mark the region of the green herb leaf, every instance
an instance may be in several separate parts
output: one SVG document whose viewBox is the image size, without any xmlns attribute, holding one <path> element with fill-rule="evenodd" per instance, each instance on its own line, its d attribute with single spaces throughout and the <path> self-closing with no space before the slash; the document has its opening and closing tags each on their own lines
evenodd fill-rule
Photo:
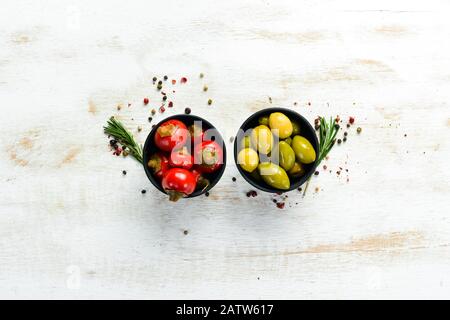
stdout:
<svg viewBox="0 0 450 320">
<path fill-rule="evenodd" d="M 113 137 L 120 143 L 125 147 L 128 148 L 129 152 L 138 162 L 143 163 L 143 155 L 142 146 L 137 143 L 134 139 L 133 135 L 125 128 L 121 122 L 117 120 L 112 116 L 108 121 L 106 126 L 104 128 L 104 133 Z"/>
</svg>

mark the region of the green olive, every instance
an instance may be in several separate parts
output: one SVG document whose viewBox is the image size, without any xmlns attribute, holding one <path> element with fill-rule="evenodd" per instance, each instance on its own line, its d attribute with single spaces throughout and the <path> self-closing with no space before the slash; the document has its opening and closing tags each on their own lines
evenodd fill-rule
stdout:
<svg viewBox="0 0 450 320">
<path fill-rule="evenodd" d="M 299 123 L 294 121 L 290 121 L 292 122 L 293 132 L 292 130 L 292 135 L 299 135 L 300 133 L 300 128 L 301 130 Z"/>
<path fill-rule="evenodd" d="M 315 161 L 316 159 L 316 153 L 313 147 L 309 141 L 305 138 L 303 136 L 295 135 L 292 142 L 292 147 L 295 153 L 296 157 L 298 161 L 305 164 L 309 164 Z"/>
<path fill-rule="evenodd" d="M 248 148 L 251 146 L 251 141 L 250 136 L 244 136 L 241 141 L 241 148 L 239 149 L 243 149 Z"/>
<path fill-rule="evenodd" d="M 293 150 L 289 144 L 283 141 L 280 141 L 278 145 L 279 157 L 279 165 L 284 169 L 287 171 L 291 169 L 294 165 L 295 161 L 295 154 Z"/>
<path fill-rule="evenodd" d="M 289 175 L 294 178 L 297 178 L 305 174 L 305 170 L 303 165 L 299 162 L 296 161 L 293 166 L 288 172 Z"/>
<path fill-rule="evenodd" d="M 258 123 L 261 125 L 269 126 L 269 117 L 267 116 L 262 116 L 258 119 Z"/>
<path fill-rule="evenodd" d="M 288 176 L 285 170 L 279 166 L 275 164 L 268 162 L 259 164 L 258 169 L 261 176 L 265 183 L 274 188 L 282 190 L 288 190 L 290 187 L 290 181 Z"/>
<path fill-rule="evenodd" d="M 248 172 L 252 172 L 253 171 L 257 168 L 259 163 L 259 159 L 258 155 L 256 151 L 250 148 L 245 148 L 240 151 L 237 157 L 238 164 L 240 165 L 242 169 Z"/>
<path fill-rule="evenodd" d="M 253 146 L 256 146 L 256 149 L 262 154 L 267 154 L 271 151 L 273 143 L 273 138 L 272 133 L 268 127 L 264 125 L 259 125 L 253 129 L 251 135 L 251 139 Z"/>
<path fill-rule="evenodd" d="M 269 121 L 269 125 L 272 131 L 273 129 L 275 134 L 281 139 L 284 139 L 292 135 L 293 128 L 292 124 L 290 120 L 287 116 L 280 112 L 275 112 L 271 114 L 270 113 Z"/>
<path fill-rule="evenodd" d="M 284 140 L 287 144 L 291 145 L 292 143 L 292 139 L 293 138 L 289 137 Z"/>
</svg>

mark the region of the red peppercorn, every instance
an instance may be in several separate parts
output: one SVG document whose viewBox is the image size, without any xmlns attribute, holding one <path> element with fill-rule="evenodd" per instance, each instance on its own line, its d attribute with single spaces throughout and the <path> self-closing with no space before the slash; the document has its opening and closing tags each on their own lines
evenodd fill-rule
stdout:
<svg viewBox="0 0 450 320">
<path fill-rule="evenodd" d="M 146 106 L 149 102 L 149 99 L 148 98 L 144 98 L 144 100 L 143 101 Z"/>
<path fill-rule="evenodd" d="M 354 123 L 355 119 L 354 117 L 349 117 L 349 123 L 352 124 Z"/>
<path fill-rule="evenodd" d="M 161 106 L 159 110 L 161 112 L 159 113 L 164 113 L 165 111 L 165 110 L 164 106 Z"/>
<path fill-rule="evenodd" d="M 173 102 L 171 101 L 169 101 L 168 106 L 170 108 L 174 107 L 173 106 Z"/>
<path fill-rule="evenodd" d="M 174 78 L 172 81 L 172 85 L 175 85 L 176 84 L 176 80 Z"/>
<path fill-rule="evenodd" d="M 284 202 L 279 202 L 276 204 L 277 208 L 282 209 L 284 208 L 285 204 Z"/>
<path fill-rule="evenodd" d="M 184 84 L 185 83 L 187 82 L 187 78 L 186 77 L 182 77 L 180 81 L 180 83 Z"/>
</svg>

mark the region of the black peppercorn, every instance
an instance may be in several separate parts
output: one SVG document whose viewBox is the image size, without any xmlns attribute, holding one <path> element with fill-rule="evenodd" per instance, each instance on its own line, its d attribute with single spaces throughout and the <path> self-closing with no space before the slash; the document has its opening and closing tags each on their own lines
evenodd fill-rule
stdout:
<svg viewBox="0 0 450 320">
<path fill-rule="evenodd" d="M 166 74 L 163 78 L 165 82 L 166 80 L 167 82 L 168 77 Z"/>
<path fill-rule="evenodd" d="M 152 117 L 148 117 L 148 121 L 151 122 L 152 121 Z"/>
<path fill-rule="evenodd" d="M 140 191 L 142 192 L 140 193 L 145 194 L 146 192 L 146 190 L 144 189 Z"/>
<path fill-rule="evenodd" d="M 189 108 L 185 108 L 185 114 L 190 114 L 191 113 L 191 109 Z"/>
<path fill-rule="evenodd" d="M 152 79 L 154 83 L 157 81 L 157 77 L 153 77 L 153 79 Z"/>
<path fill-rule="evenodd" d="M 162 99 L 164 101 L 168 100 L 167 99 L 167 96 L 165 94 Z"/>
<path fill-rule="evenodd" d="M 236 178 L 234 177 L 232 177 L 232 181 L 235 182 L 236 180 Z"/>
<path fill-rule="evenodd" d="M 339 144 L 341 144 L 342 140 L 340 139 L 338 139 L 337 142 Z"/>
<path fill-rule="evenodd" d="M 126 175 L 127 173 L 128 172 L 124 170 L 122 171 L 123 175 Z"/>
<path fill-rule="evenodd" d="M 209 192 L 205 192 L 205 196 L 208 197 L 209 197 Z"/>
</svg>

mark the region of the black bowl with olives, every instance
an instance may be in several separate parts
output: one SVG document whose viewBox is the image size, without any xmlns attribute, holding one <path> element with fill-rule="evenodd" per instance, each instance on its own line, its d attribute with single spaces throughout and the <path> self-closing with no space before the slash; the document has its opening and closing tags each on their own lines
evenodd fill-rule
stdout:
<svg viewBox="0 0 450 320">
<path fill-rule="evenodd" d="M 256 188 L 271 193 L 281 193 L 296 189 L 306 182 L 314 172 L 316 168 L 319 149 L 319 143 L 314 129 L 308 121 L 300 114 L 292 110 L 284 108 L 267 108 L 257 112 L 244 121 L 239 130 L 234 143 L 234 159 L 239 171 L 246 181 Z"/>
</svg>

